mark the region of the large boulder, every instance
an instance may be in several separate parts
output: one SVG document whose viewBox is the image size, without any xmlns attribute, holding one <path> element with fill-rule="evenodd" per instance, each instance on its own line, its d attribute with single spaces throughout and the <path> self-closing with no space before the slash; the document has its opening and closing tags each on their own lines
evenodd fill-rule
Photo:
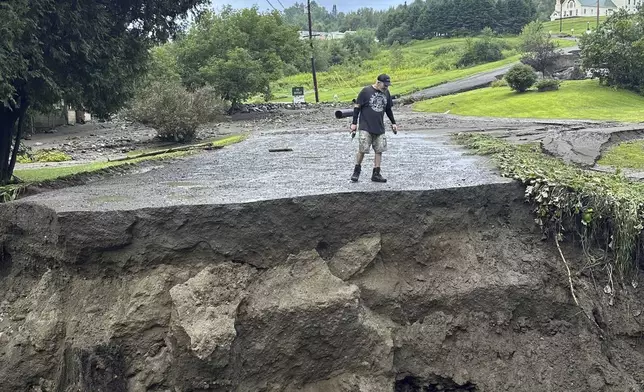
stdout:
<svg viewBox="0 0 644 392">
<path fill-rule="evenodd" d="M 361 373 L 366 372 L 373 375 L 387 375 L 391 372 L 393 360 L 393 343 L 388 322 L 373 314 L 360 304 L 360 291 L 357 286 L 345 282 L 331 274 L 326 264 L 315 251 L 299 253 L 289 258 L 286 264 L 268 270 L 254 283 L 249 287 L 249 296 L 240 307 L 237 326 L 238 340 L 235 349 L 239 356 L 236 363 L 240 391 L 247 391 L 287 384 L 302 385 L 326 379 L 339 372 Z"/>
<path fill-rule="evenodd" d="M 583 71 L 579 66 L 576 65 L 565 69 L 558 72 L 553 73 L 553 78 L 560 80 L 581 80 L 586 79 L 586 75 Z"/>
<path fill-rule="evenodd" d="M 227 263 L 206 268 L 185 283 L 174 286 L 170 291 L 174 307 L 172 328 L 186 334 L 190 340 L 189 347 L 200 360 L 208 359 L 216 362 L 223 366 L 227 364 L 231 346 L 236 336 L 235 323 L 237 308 L 244 297 L 244 291 L 253 275 L 253 269 L 247 265 Z"/>
<path fill-rule="evenodd" d="M 381 237 L 380 233 L 376 233 L 363 236 L 339 249 L 333 257 L 328 263 L 329 268 L 332 274 L 341 279 L 346 281 L 356 274 L 362 272 L 375 258 L 381 249 Z"/>
</svg>

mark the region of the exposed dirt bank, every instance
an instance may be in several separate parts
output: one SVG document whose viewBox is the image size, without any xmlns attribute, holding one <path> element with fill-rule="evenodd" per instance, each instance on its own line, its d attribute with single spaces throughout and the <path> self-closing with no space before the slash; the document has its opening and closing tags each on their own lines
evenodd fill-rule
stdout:
<svg viewBox="0 0 644 392">
<path fill-rule="evenodd" d="M 612 307 L 601 290 L 603 284 L 581 276 L 577 282 L 578 297 L 603 330 L 591 325 L 572 301 L 564 269 L 555 248 L 543 240 L 523 200 L 523 191 L 517 184 L 494 184 L 484 186 L 430 191 L 335 194 L 241 204 L 185 206 L 127 211 L 57 213 L 39 205 L 5 204 L 0 209 L 0 391 L 365 391 L 640 391 L 644 381 L 644 347 L 641 342 L 642 289 L 620 290 Z M 576 249 L 563 248 L 570 262 L 579 269 Z"/>
</svg>

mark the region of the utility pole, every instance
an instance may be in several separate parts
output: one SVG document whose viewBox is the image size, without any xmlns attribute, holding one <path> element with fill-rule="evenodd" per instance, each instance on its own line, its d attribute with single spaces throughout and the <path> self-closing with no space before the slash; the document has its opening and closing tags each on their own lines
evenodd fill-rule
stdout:
<svg viewBox="0 0 644 392">
<path fill-rule="evenodd" d="M 563 0 L 559 0 L 559 32 L 561 33 L 563 30 Z"/>
<path fill-rule="evenodd" d="M 600 2 L 601 1 L 597 0 L 597 28 L 598 30 L 600 15 Z"/>
<path fill-rule="evenodd" d="M 310 0 L 307 0 L 308 18 L 309 33 L 309 37 L 311 52 L 311 61 L 313 81 L 314 86 L 315 96 L 316 103 L 320 102 L 319 101 L 318 89 L 317 82 L 315 66 L 314 52 L 312 36 L 312 24 L 310 4 Z"/>
</svg>

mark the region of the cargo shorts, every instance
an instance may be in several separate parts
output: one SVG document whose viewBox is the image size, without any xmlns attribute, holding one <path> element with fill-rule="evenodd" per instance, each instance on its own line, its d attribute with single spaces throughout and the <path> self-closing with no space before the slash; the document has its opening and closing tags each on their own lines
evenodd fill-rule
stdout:
<svg viewBox="0 0 644 392">
<path fill-rule="evenodd" d="M 370 152 L 370 148 L 373 146 L 374 151 L 377 153 L 381 153 L 387 151 L 387 141 L 386 137 L 384 133 L 379 135 L 373 134 L 367 131 L 360 130 L 359 137 L 359 152 L 367 154 Z"/>
</svg>

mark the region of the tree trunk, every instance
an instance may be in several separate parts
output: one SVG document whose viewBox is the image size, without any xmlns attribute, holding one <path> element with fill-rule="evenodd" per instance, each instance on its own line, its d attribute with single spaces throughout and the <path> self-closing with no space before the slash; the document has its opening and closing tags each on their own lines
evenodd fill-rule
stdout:
<svg viewBox="0 0 644 392">
<path fill-rule="evenodd" d="M 14 132 L 15 123 L 18 116 L 17 110 L 6 107 L 2 107 L 0 110 L 0 185 L 7 185 L 11 179 L 12 174 L 9 170 L 11 149 L 12 145 L 12 139 Z"/>
<path fill-rule="evenodd" d="M 228 115 L 232 115 L 237 105 L 237 101 L 236 99 L 232 99 L 231 106 L 229 110 L 228 111 Z"/>
<path fill-rule="evenodd" d="M 11 180 L 16 162 L 21 140 L 22 134 L 24 128 L 24 124 L 28 107 L 28 102 L 26 97 L 22 97 L 20 107 L 18 114 L 18 127 L 16 132 L 15 141 L 8 169 L 8 176 L 9 180 Z"/>
</svg>

